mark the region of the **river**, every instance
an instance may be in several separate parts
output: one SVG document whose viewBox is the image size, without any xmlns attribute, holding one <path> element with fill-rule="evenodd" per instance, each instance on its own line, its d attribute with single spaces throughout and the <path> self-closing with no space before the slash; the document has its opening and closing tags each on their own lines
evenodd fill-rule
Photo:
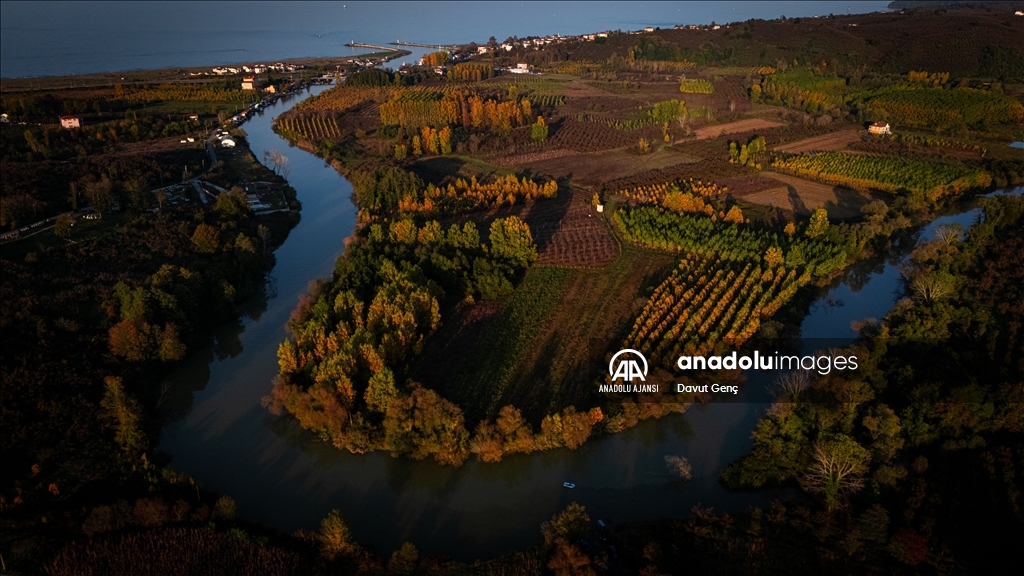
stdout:
<svg viewBox="0 0 1024 576">
<path fill-rule="evenodd" d="M 195 476 L 206 488 L 233 496 L 241 516 L 286 531 L 313 529 L 332 508 L 340 509 L 356 540 L 386 554 L 410 540 L 424 553 L 470 559 L 492 556 L 538 542 L 540 524 L 573 500 L 586 506 L 591 516 L 612 524 L 687 515 L 698 504 L 727 512 L 767 503 L 773 494 L 731 494 L 718 485 L 718 475 L 725 466 L 751 449 L 750 432 L 769 401 L 770 373 L 751 375 L 736 402 L 695 405 L 683 415 L 645 422 L 629 431 L 591 441 L 577 451 L 562 450 L 509 457 L 496 465 L 471 461 L 460 468 L 442 467 L 430 461 L 415 462 L 381 453 L 356 456 L 315 440 L 289 417 L 274 418 L 259 405 L 277 371 L 276 348 L 285 337 L 284 324 L 311 280 L 328 276 L 356 220 L 350 185 L 321 159 L 288 145 L 271 130 L 271 120 L 294 104 L 298 96 L 290 96 L 265 109 L 244 125 L 252 151 L 260 158 L 263 150 L 283 149 L 291 162 L 288 178 L 302 204 L 302 219 L 278 250 L 267 293 L 249 303 L 241 320 L 218 331 L 211 348 L 193 353 L 167 381 L 167 394 L 162 406 L 169 419 L 161 438 L 160 449 L 171 456 L 174 469 Z M 801 327 L 806 338 L 852 338 L 851 322 L 869 317 L 881 318 L 894 302 L 900 283 L 898 265 L 907 250 L 898 250 L 888 259 L 857 264 L 820 295 Z M 694 479 L 682 485 L 666 476 L 665 455 L 683 455 L 692 463 Z M 937 224 L 955 221 L 968 226 L 978 214 L 969 210 L 937 220 L 920 233 L 926 237 Z M 577 484 L 575 490 L 562 488 L 563 480 Z M 313 87 L 308 93 L 317 93 L 326 87 Z"/>
</svg>

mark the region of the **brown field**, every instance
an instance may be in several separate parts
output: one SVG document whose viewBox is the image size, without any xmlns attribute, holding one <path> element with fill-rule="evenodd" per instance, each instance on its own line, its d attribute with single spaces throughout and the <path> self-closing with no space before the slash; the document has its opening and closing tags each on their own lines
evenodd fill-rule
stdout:
<svg viewBox="0 0 1024 576">
<path fill-rule="evenodd" d="M 622 178 L 643 172 L 665 168 L 682 164 L 691 164 L 699 161 L 696 157 L 671 149 L 658 150 L 642 156 L 629 149 L 619 149 L 551 159 L 522 164 L 521 167 L 539 175 L 546 175 L 559 178 L 569 177 L 574 185 L 595 188 L 610 180 Z"/>
<path fill-rule="evenodd" d="M 777 151 L 796 154 L 800 153 L 826 151 L 837 150 L 843 149 L 853 143 L 861 140 L 862 131 L 857 129 L 846 129 L 801 140 L 776 147 Z"/>
<path fill-rule="evenodd" d="M 827 185 L 789 175 L 769 172 L 760 175 L 764 180 L 773 181 L 778 185 L 767 187 L 763 182 L 748 186 L 746 193 L 742 188 L 730 189 L 732 196 L 752 203 L 777 207 L 801 215 L 807 215 L 817 208 L 825 208 L 831 218 L 840 219 L 852 218 L 860 215 L 860 207 L 874 199 L 871 195 L 845 187 Z"/>
<path fill-rule="evenodd" d="M 700 140 L 705 139 L 711 139 L 717 137 L 722 134 L 728 134 L 779 127 L 784 125 L 781 123 L 772 121 L 761 118 L 749 118 L 728 123 L 702 127 L 695 130 L 696 137 Z"/>
</svg>

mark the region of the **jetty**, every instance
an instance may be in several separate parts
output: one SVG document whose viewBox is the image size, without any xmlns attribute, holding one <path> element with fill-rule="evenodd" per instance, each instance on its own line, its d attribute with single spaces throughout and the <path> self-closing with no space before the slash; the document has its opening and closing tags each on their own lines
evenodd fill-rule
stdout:
<svg viewBox="0 0 1024 576">
<path fill-rule="evenodd" d="M 430 48 L 440 50 L 454 50 L 458 48 L 457 46 L 449 46 L 437 44 L 426 44 L 409 42 L 401 41 L 392 42 L 391 45 L 398 46 L 405 46 L 426 48 Z"/>
<path fill-rule="evenodd" d="M 389 52 L 393 52 L 396 50 L 391 47 L 363 43 L 352 42 L 345 44 L 346 47 L 367 48 L 383 51 Z"/>
</svg>

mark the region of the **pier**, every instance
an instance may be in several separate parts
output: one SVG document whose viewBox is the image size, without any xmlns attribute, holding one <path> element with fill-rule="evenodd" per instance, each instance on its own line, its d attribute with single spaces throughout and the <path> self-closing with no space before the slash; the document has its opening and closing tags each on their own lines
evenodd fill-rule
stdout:
<svg viewBox="0 0 1024 576">
<path fill-rule="evenodd" d="M 440 50 L 453 50 L 457 49 L 457 46 L 452 46 L 438 45 L 417 43 L 401 41 L 397 41 L 391 44 L 395 46 L 405 46 L 426 48 L 430 48 Z"/>
<path fill-rule="evenodd" d="M 383 51 L 390 52 L 394 52 L 395 50 L 393 47 L 383 46 L 363 43 L 352 42 L 345 44 L 346 47 L 367 48 Z"/>
</svg>

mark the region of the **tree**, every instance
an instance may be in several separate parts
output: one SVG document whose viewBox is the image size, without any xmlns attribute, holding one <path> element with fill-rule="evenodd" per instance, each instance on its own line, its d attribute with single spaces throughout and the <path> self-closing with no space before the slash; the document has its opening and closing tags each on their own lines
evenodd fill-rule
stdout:
<svg viewBox="0 0 1024 576">
<path fill-rule="evenodd" d="M 810 238 L 818 238 L 825 234 L 829 227 L 829 223 L 827 211 L 823 208 L 818 208 L 812 213 L 808 227 L 805 232 L 806 236 Z"/>
<path fill-rule="evenodd" d="M 784 228 L 784 233 L 791 237 L 796 234 L 796 230 L 794 222 L 788 222 Z"/>
<path fill-rule="evenodd" d="M 532 126 L 531 133 L 531 139 L 539 141 L 544 141 L 548 136 L 548 126 L 546 125 L 542 116 L 537 116 L 537 122 Z"/>
<path fill-rule="evenodd" d="M 830 440 L 820 440 L 813 446 L 811 466 L 801 479 L 801 484 L 808 492 L 824 494 L 826 509 L 832 510 L 838 507 L 842 494 L 856 492 L 864 486 L 862 475 L 867 472 L 870 453 L 853 439 L 844 435 L 838 435 Z"/>
<path fill-rule="evenodd" d="M 54 231 L 55 234 L 60 237 L 66 239 L 70 238 L 71 232 L 74 225 L 74 217 L 66 213 L 58 216 L 55 222 Z"/>
<path fill-rule="evenodd" d="M 101 417 L 115 429 L 115 440 L 127 456 L 132 459 L 146 447 L 146 438 L 141 426 L 141 409 L 137 401 L 125 392 L 121 378 L 111 376 L 105 378 L 105 392 L 100 404 L 102 410 Z"/>
<path fill-rule="evenodd" d="M 395 383 L 393 372 L 389 368 L 384 367 L 370 378 L 364 396 L 368 408 L 373 411 L 381 413 L 386 412 L 388 406 L 393 399 L 398 397 L 399 393 Z"/>
<path fill-rule="evenodd" d="M 764 257 L 767 265 L 772 268 L 775 268 L 783 264 L 784 258 L 782 250 L 776 246 L 772 246 L 767 249 Z"/>
<path fill-rule="evenodd" d="M 519 268 L 526 268 L 535 261 L 538 255 L 537 248 L 528 225 L 517 216 L 510 216 L 504 219 L 496 219 L 491 225 L 490 229 L 491 251 L 494 256 L 510 261 L 513 265 Z"/>
<path fill-rule="evenodd" d="M 415 570 L 417 561 L 419 560 L 419 553 L 415 546 L 411 543 L 405 542 L 391 556 L 388 563 L 388 572 L 394 574 L 407 574 L 411 573 Z"/>
<path fill-rule="evenodd" d="M 353 555 L 358 551 L 358 545 L 352 541 L 351 534 L 349 528 L 341 516 L 339 511 L 335 509 L 330 512 L 327 517 L 322 520 L 318 536 L 321 548 L 321 554 L 330 561 L 338 558 Z"/>
<path fill-rule="evenodd" d="M 263 254 L 265 257 L 266 253 L 267 246 L 271 238 L 271 232 L 269 228 L 262 224 L 257 225 L 257 234 L 261 240 L 263 248 Z"/>
<path fill-rule="evenodd" d="M 597 574 L 591 565 L 590 558 L 582 551 L 577 547 L 567 542 L 565 539 L 559 538 L 555 543 L 555 551 L 548 563 L 548 567 L 553 571 L 556 576 L 594 576 Z"/>
<path fill-rule="evenodd" d="M 205 223 L 200 223 L 192 235 L 191 240 L 198 252 L 208 254 L 215 253 L 219 246 L 219 235 L 217 229 Z"/>
<path fill-rule="evenodd" d="M 104 174 L 100 181 L 88 183 L 85 188 L 85 194 L 91 206 L 96 212 L 101 214 L 110 208 L 113 202 L 113 185 L 110 179 Z"/>
<path fill-rule="evenodd" d="M 664 459 L 670 475 L 673 477 L 686 482 L 692 478 L 692 467 L 685 457 L 673 455 L 666 455 Z"/>
<path fill-rule="evenodd" d="M 163 204 L 167 199 L 166 192 L 162 189 L 158 189 L 155 193 L 155 197 L 158 204 L 158 208 L 162 211 Z"/>
<path fill-rule="evenodd" d="M 646 154 L 651 150 L 649 141 L 645 138 L 640 138 L 638 145 L 638 149 L 641 154 Z"/>
<path fill-rule="evenodd" d="M 565 510 L 553 516 L 550 520 L 543 523 L 540 528 L 546 544 L 550 545 L 555 543 L 558 539 L 575 540 L 587 530 L 591 518 L 586 512 L 585 507 L 575 502 L 571 502 Z"/>
</svg>

